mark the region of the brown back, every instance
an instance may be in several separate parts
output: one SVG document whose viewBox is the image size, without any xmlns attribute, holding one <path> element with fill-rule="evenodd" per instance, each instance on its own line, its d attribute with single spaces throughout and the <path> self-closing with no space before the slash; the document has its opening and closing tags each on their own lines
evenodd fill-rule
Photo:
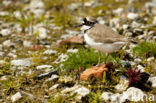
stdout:
<svg viewBox="0 0 156 103">
<path fill-rule="evenodd" d="M 117 42 L 115 41 L 126 42 L 127 40 L 127 39 L 123 37 L 123 36 L 112 30 L 113 29 L 109 27 L 102 24 L 95 24 L 91 29 L 87 30 L 87 32 L 85 33 L 87 33 L 89 37 L 94 38 L 95 42 L 110 43 Z"/>
</svg>

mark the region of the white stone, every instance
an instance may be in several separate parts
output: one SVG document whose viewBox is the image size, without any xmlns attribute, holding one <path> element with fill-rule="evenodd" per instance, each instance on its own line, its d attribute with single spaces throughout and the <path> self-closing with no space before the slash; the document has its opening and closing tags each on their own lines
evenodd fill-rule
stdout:
<svg viewBox="0 0 156 103">
<path fill-rule="evenodd" d="M 48 68 L 49 69 L 53 67 L 50 65 L 40 65 L 35 68 L 40 69 L 47 69 Z"/>
<path fill-rule="evenodd" d="M 24 48 L 25 47 L 31 47 L 32 45 L 33 44 L 29 41 L 23 41 Z"/>
<path fill-rule="evenodd" d="M 141 24 L 135 21 L 134 20 L 131 24 L 132 28 L 136 28 L 141 26 Z M 140 28 L 140 30 L 141 30 L 141 29 Z"/>
<path fill-rule="evenodd" d="M 78 49 L 68 49 L 67 52 L 73 53 L 77 53 L 78 51 Z"/>
<path fill-rule="evenodd" d="M 0 56 L 3 56 L 4 54 L 4 52 L 0 52 Z"/>
<path fill-rule="evenodd" d="M 139 58 L 135 58 L 134 61 L 136 62 L 140 62 L 143 61 Z"/>
<path fill-rule="evenodd" d="M 103 100 L 108 101 L 109 101 L 112 94 L 111 92 L 104 92 L 101 97 L 102 97 Z"/>
<path fill-rule="evenodd" d="M 152 87 L 156 88 L 156 75 L 155 77 L 151 77 L 147 80 L 150 81 L 152 83 Z"/>
<path fill-rule="evenodd" d="M 54 74 L 53 76 L 52 74 L 51 78 L 49 78 L 45 81 L 48 82 L 46 81 L 51 81 L 55 80 L 59 78 L 59 76 Z"/>
<path fill-rule="evenodd" d="M 126 90 L 128 88 L 129 84 L 129 80 L 124 76 L 120 76 L 120 78 L 119 85 L 118 83 L 115 87 L 116 90 L 120 92 Z"/>
<path fill-rule="evenodd" d="M 61 91 L 62 95 L 63 94 L 69 93 L 83 86 L 79 85 L 76 85 L 70 88 L 68 87 Z"/>
<path fill-rule="evenodd" d="M 130 26 L 126 24 L 123 24 L 122 28 L 125 30 Z"/>
<path fill-rule="evenodd" d="M 75 98 L 82 99 L 80 98 L 84 97 L 90 93 L 90 90 L 85 87 L 81 87 L 77 89 L 72 93 L 77 93 L 78 96 Z"/>
<path fill-rule="evenodd" d="M 148 60 L 146 61 L 150 62 L 154 60 L 154 57 L 150 57 L 146 59 Z"/>
<path fill-rule="evenodd" d="M 129 13 L 127 17 L 129 17 L 127 18 L 133 20 L 137 18 L 138 18 L 139 15 L 136 13 Z"/>
<path fill-rule="evenodd" d="M 53 90 L 57 88 L 58 88 L 59 84 L 57 84 L 53 85 L 53 86 L 49 88 L 49 90 Z"/>
<path fill-rule="evenodd" d="M 22 96 L 20 92 L 18 92 L 11 97 L 12 102 L 15 102 L 21 98 L 22 98 Z"/>
<path fill-rule="evenodd" d="M 28 59 L 24 59 L 12 60 L 11 63 L 12 65 L 17 66 L 30 66 L 34 63 L 32 63 L 30 58 L 26 58 Z"/>
<path fill-rule="evenodd" d="M 15 54 L 10 52 L 9 54 L 8 52 L 8 56 L 11 57 L 16 58 L 18 56 Z"/>
<path fill-rule="evenodd" d="M 47 49 L 49 50 L 44 51 L 43 54 L 48 54 L 49 55 L 58 53 L 56 52 L 58 51 Z"/>
<path fill-rule="evenodd" d="M 0 32 L 2 35 L 3 36 L 7 36 L 11 34 L 11 30 L 9 29 L 2 29 Z"/>
<path fill-rule="evenodd" d="M 153 22 L 152 22 L 155 26 L 156 24 L 156 16 L 153 18 Z"/>
<path fill-rule="evenodd" d="M 0 14 L 0 16 L 5 16 L 9 15 L 9 12 L 5 11 L 1 11 Z"/>
<path fill-rule="evenodd" d="M 14 14 L 16 18 L 21 18 L 21 16 L 22 16 L 20 11 L 16 11 L 12 13 Z"/>
<path fill-rule="evenodd" d="M 38 29 L 39 33 L 39 38 L 44 39 L 46 39 L 48 35 L 47 34 L 47 30 L 46 29 L 42 27 L 41 29 L 41 27 Z"/>
<path fill-rule="evenodd" d="M 145 68 L 141 65 L 138 65 L 137 67 L 139 71 L 140 69 L 140 72 L 145 72 Z"/>
<path fill-rule="evenodd" d="M 6 76 L 2 76 L 0 79 L 1 80 L 7 80 L 7 77 Z"/>
<path fill-rule="evenodd" d="M 67 7 L 71 10 L 75 10 L 81 6 L 81 3 L 73 3 L 71 4 Z"/>
<path fill-rule="evenodd" d="M 54 63 L 58 63 L 66 61 L 68 59 L 68 55 L 62 53 L 54 62 Z"/>
<path fill-rule="evenodd" d="M 115 10 L 113 10 L 113 13 L 117 14 L 119 16 L 123 13 L 124 9 L 122 8 L 118 8 Z"/>
<path fill-rule="evenodd" d="M 128 91 L 123 92 L 124 96 L 128 97 L 129 100 L 132 101 L 136 102 L 141 101 L 142 101 L 145 94 L 144 93 L 142 90 L 134 87 L 131 87 L 126 90 Z"/>
<path fill-rule="evenodd" d="M 3 46 L 10 47 L 12 45 L 11 40 L 7 40 L 3 42 Z"/>
<path fill-rule="evenodd" d="M 0 64 L 5 64 L 6 62 L 4 60 L 0 60 Z"/>
<path fill-rule="evenodd" d="M 117 93 L 115 94 L 114 94 L 110 92 L 104 92 L 101 97 L 102 97 L 103 100 L 105 100 L 105 102 L 114 103 L 124 103 L 128 98 L 128 97 L 122 94 Z"/>
</svg>

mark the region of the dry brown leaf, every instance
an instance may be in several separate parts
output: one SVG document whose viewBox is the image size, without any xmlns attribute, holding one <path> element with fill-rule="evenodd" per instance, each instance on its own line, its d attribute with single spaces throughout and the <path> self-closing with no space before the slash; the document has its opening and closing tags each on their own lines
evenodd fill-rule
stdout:
<svg viewBox="0 0 156 103">
<path fill-rule="evenodd" d="M 89 77 L 93 76 L 95 78 L 100 78 L 103 74 L 104 71 L 108 72 L 108 67 L 107 69 L 105 64 L 104 64 L 100 66 L 96 66 L 86 69 L 82 74 L 81 72 L 80 79 L 86 81 L 90 78 Z"/>
<path fill-rule="evenodd" d="M 84 39 L 80 36 L 71 36 L 73 37 L 69 37 L 64 40 L 63 40 L 60 42 L 58 43 L 61 45 L 69 43 L 78 44 L 83 44 L 84 43 Z"/>
</svg>

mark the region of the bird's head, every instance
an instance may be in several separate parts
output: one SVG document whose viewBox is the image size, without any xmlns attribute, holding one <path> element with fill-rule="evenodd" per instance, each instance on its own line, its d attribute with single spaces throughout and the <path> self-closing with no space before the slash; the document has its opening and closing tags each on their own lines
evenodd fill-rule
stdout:
<svg viewBox="0 0 156 103">
<path fill-rule="evenodd" d="M 97 20 L 95 20 L 95 19 L 90 17 L 86 17 L 85 19 L 84 17 L 82 24 L 80 26 L 82 31 L 85 31 L 89 29 L 94 26 L 97 22 Z"/>
</svg>

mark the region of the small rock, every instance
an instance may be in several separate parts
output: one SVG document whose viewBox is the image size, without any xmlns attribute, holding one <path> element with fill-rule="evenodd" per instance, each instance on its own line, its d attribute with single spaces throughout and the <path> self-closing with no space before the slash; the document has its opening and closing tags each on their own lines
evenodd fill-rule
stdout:
<svg viewBox="0 0 156 103">
<path fill-rule="evenodd" d="M 57 84 L 53 85 L 53 86 L 49 88 L 49 90 L 53 90 L 57 88 L 58 88 L 59 84 Z"/>
<path fill-rule="evenodd" d="M 156 77 L 151 77 L 147 80 L 150 81 L 152 83 L 152 87 L 156 88 Z"/>
<path fill-rule="evenodd" d="M 73 78 L 72 78 L 68 76 L 62 76 L 64 77 L 61 76 L 58 81 L 59 82 L 65 84 L 73 84 L 74 82 Z"/>
<path fill-rule="evenodd" d="M 153 18 L 153 22 L 152 22 L 155 26 L 156 24 L 156 16 Z"/>
<path fill-rule="evenodd" d="M 140 72 L 145 72 L 145 68 L 141 65 L 138 65 L 137 67 L 139 71 L 140 69 Z"/>
<path fill-rule="evenodd" d="M 58 52 L 54 50 L 49 50 L 51 49 L 44 51 L 43 54 L 51 55 L 52 54 L 56 54 Z"/>
<path fill-rule="evenodd" d="M 40 65 L 35 68 L 39 69 L 43 69 L 48 68 L 49 69 L 53 67 L 50 65 Z"/>
<path fill-rule="evenodd" d="M 122 95 L 124 94 L 120 94 L 118 93 L 114 94 L 110 92 L 104 92 L 101 97 L 102 97 L 103 100 L 105 100 L 105 102 L 114 103 L 125 103 L 128 98 L 127 97 L 127 96 Z"/>
<path fill-rule="evenodd" d="M 16 11 L 12 13 L 14 14 L 16 18 L 21 18 L 21 16 L 22 16 L 20 11 Z"/>
<path fill-rule="evenodd" d="M 120 76 L 120 78 L 119 85 L 118 83 L 115 87 L 116 90 L 120 92 L 126 90 L 128 88 L 129 84 L 129 80 L 124 76 Z"/>
<path fill-rule="evenodd" d="M 130 13 L 127 15 L 128 19 L 134 20 L 134 19 L 138 18 L 139 15 L 136 13 Z"/>
<path fill-rule="evenodd" d="M 72 93 L 77 93 L 78 96 L 75 98 L 80 99 L 83 97 L 84 97 L 90 93 L 90 90 L 85 87 L 81 87 L 77 89 Z"/>
<path fill-rule="evenodd" d="M 65 90 L 61 91 L 61 93 L 66 94 L 72 93 L 70 94 L 72 95 L 74 94 L 77 93 L 77 99 L 82 99 L 80 98 L 84 97 L 90 93 L 90 90 L 85 87 L 84 87 L 80 85 L 75 85 L 74 87 L 63 89 Z"/>
<path fill-rule="evenodd" d="M 45 73 L 39 75 L 34 77 L 33 79 L 38 79 L 38 80 L 42 79 L 46 77 L 49 77 L 54 74 L 58 74 L 58 71 L 56 70 L 52 70 L 52 71 Z"/>
<path fill-rule="evenodd" d="M 11 97 L 12 102 L 15 102 L 21 98 L 22 98 L 22 96 L 20 92 L 18 92 Z"/>
<path fill-rule="evenodd" d="M 78 51 L 78 49 L 68 49 L 67 52 L 73 53 L 77 53 Z"/>
<path fill-rule="evenodd" d="M 3 42 L 3 46 L 10 47 L 12 45 L 11 40 L 7 40 Z"/>
<path fill-rule="evenodd" d="M 52 75 L 50 79 L 49 77 L 46 81 L 46 82 L 49 81 L 54 81 L 59 78 L 59 76 L 54 74 L 55 75 Z"/>
<path fill-rule="evenodd" d="M 148 60 L 146 61 L 150 62 L 154 60 L 154 57 L 150 57 L 146 59 Z"/>
<path fill-rule="evenodd" d="M 139 58 L 135 58 L 134 61 L 136 62 L 140 62 L 143 61 Z"/>
<path fill-rule="evenodd" d="M 127 96 L 129 100 L 132 101 L 137 102 L 143 100 L 144 95 L 145 95 L 143 91 L 140 89 L 133 87 L 131 87 L 126 90 L 128 91 L 123 92 L 123 94 L 126 98 Z"/>
<path fill-rule="evenodd" d="M 68 6 L 69 9 L 74 11 L 78 9 L 82 4 L 80 3 L 73 3 Z"/>
<path fill-rule="evenodd" d="M 24 59 L 12 60 L 11 63 L 12 65 L 17 66 L 30 66 L 34 63 L 32 63 L 30 58 L 26 58 L 28 59 Z"/>
<path fill-rule="evenodd" d="M 117 9 L 113 11 L 113 13 L 118 15 L 119 16 L 123 13 L 124 9 L 122 8 L 117 8 Z"/>
<path fill-rule="evenodd" d="M 0 32 L 1 35 L 2 33 L 2 36 L 7 36 L 11 34 L 11 30 L 9 29 L 2 29 Z"/>
<path fill-rule="evenodd" d="M 68 59 L 68 55 L 62 53 L 54 62 L 54 63 L 58 64 L 58 63 L 66 61 Z"/>
<path fill-rule="evenodd" d="M 32 43 L 29 41 L 24 41 L 23 43 L 24 47 L 28 47 L 28 48 L 32 46 Z"/>
<path fill-rule="evenodd" d="M 39 27 L 41 28 L 38 29 L 39 33 L 39 38 L 42 39 L 46 39 L 48 35 L 47 34 L 47 30 L 44 28 Z"/>
</svg>

